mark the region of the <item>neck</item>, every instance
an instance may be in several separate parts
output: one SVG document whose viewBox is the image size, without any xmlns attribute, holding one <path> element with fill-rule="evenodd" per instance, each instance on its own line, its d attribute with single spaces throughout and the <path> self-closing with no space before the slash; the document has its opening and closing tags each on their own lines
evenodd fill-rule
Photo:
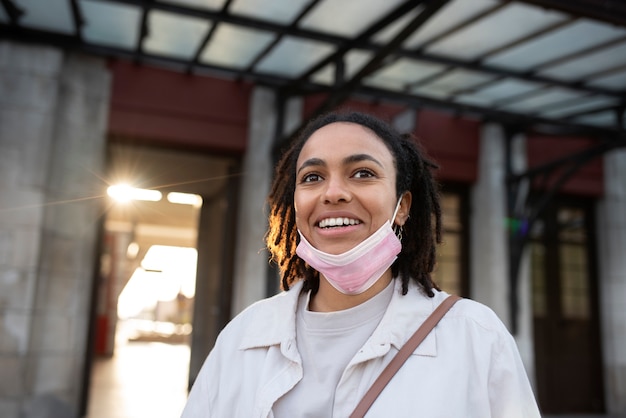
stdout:
<svg viewBox="0 0 626 418">
<path fill-rule="evenodd" d="M 390 267 L 369 289 L 362 293 L 357 295 L 347 295 L 340 292 L 331 285 L 320 272 L 320 282 L 318 292 L 314 295 L 312 295 L 309 306 L 310 310 L 316 312 L 333 312 L 348 309 L 356 306 L 370 299 L 385 289 L 392 279 Z"/>
</svg>

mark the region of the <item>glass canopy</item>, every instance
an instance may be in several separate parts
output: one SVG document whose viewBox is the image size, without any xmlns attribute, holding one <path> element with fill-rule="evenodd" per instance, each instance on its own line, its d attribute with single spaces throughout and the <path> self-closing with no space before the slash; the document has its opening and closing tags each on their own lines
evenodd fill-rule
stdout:
<svg viewBox="0 0 626 418">
<path fill-rule="evenodd" d="M 408 103 L 412 108 L 432 105 L 530 124 L 551 124 L 572 129 L 600 128 L 610 132 L 623 131 L 626 96 L 626 6 L 620 0 L 611 0 L 606 12 L 590 0 L 580 0 L 576 9 L 563 0 L 497 1 L 493 0 L 153 0 L 3 0 L 0 4 L 0 37 L 53 44 L 108 56 L 132 56 L 137 62 L 160 63 L 189 72 L 216 73 L 282 87 L 293 94 L 325 92 L 331 95 L 351 81 L 352 93 Z"/>
</svg>

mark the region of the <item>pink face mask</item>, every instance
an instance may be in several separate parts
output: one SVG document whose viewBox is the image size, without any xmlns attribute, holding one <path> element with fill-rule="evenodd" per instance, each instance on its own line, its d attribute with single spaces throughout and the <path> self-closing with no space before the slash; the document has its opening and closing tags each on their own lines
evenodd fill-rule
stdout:
<svg viewBox="0 0 626 418">
<path fill-rule="evenodd" d="M 353 295 L 361 294 L 371 287 L 394 262 L 401 250 L 401 243 L 392 229 L 390 221 L 386 221 L 378 230 L 365 240 L 350 250 L 341 254 L 336 255 L 323 252 L 313 247 L 300 232 L 300 242 L 296 249 L 296 253 L 313 268 L 322 273 L 331 285 L 344 294 Z M 392 219 L 394 219 L 400 204 L 401 198 L 396 207 Z"/>
</svg>

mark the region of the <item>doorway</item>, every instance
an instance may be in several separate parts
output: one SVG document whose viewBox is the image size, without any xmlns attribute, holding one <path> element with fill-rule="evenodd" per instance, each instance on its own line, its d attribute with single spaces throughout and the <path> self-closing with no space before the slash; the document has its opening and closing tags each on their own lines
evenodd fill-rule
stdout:
<svg viewBox="0 0 626 418">
<path fill-rule="evenodd" d="M 533 228 L 530 246 L 533 295 L 534 334 L 538 400 L 543 412 L 556 414 L 563 413 L 604 413 L 597 288 L 594 233 L 593 210 L 591 202 L 556 200 L 544 213 Z"/>
<path fill-rule="evenodd" d="M 233 202 L 228 199 L 238 191 L 233 186 L 231 173 L 237 164 L 233 159 L 172 150 L 122 144 L 110 144 L 107 176 L 109 205 L 104 216 L 103 239 L 100 261 L 100 276 L 95 303 L 95 324 L 87 418 L 147 416 L 162 417 L 179 415 L 186 399 L 189 382 L 194 309 L 196 300 L 201 304 L 208 298 L 230 299 L 229 287 L 221 285 L 225 268 L 224 253 L 207 248 L 207 241 L 224 249 L 224 231 L 230 223 Z M 206 327 L 201 327 L 199 334 L 206 335 Z M 208 286 L 211 290 L 211 295 L 204 294 Z M 224 303 L 222 307 L 227 310 L 229 305 Z M 198 288 L 201 294 L 196 298 Z M 220 295 L 213 295 L 219 289 Z"/>
</svg>

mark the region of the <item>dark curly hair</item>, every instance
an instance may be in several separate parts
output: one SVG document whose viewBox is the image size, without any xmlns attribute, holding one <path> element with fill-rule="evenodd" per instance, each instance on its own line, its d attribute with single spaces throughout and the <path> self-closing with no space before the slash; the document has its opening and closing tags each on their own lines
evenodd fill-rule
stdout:
<svg viewBox="0 0 626 418">
<path fill-rule="evenodd" d="M 313 133 L 324 126 L 338 122 L 354 123 L 370 129 L 384 142 L 392 155 L 396 170 L 396 193 L 398 198 L 408 190 L 412 195 L 412 204 L 410 208 L 409 217 L 403 226 L 402 250 L 392 267 L 392 277 L 401 277 L 403 284 L 403 294 L 407 294 L 410 277 L 414 279 L 430 297 L 434 296 L 432 288 L 440 290 L 431 278 L 436 258 L 436 245 L 441 242 L 441 210 L 439 198 L 439 188 L 430 170 L 438 167 L 424 155 L 411 135 L 399 133 L 387 123 L 373 116 L 357 112 L 342 113 L 334 112 L 317 117 L 309 122 L 281 158 L 277 165 L 268 200 L 270 208 L 269 219 L 269 227 L 266 237 L 266 243 L 271 255 L 271 260 L 277 263 L 282 276 L 281 281 L 281 289 L 288 290 L 292 284 L 299 280 L 304 280 L 303 291 L 311 290 L 317 292 L 319 285 L 319 273 L 296 254 L 296 247 L 299 241 L 295 219 L 294 196 L 296 181 L 296 163 L 303 146 Z"/>
</svg>

